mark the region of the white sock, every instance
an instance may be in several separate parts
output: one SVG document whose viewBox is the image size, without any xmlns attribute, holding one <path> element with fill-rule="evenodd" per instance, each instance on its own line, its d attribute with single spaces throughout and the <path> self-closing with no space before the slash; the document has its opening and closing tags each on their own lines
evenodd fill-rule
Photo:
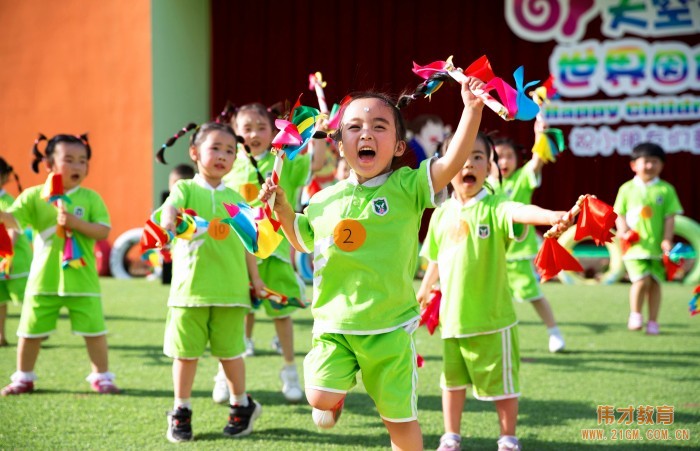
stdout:
<svg viewBox="0 0 700 451">
<path fill-rule="evenodd" d="M 37 377 L 34 371 L 28 372 L 19 371 L 19 370 L 12 374 L 11 379 L 12 382 L 31 382 L 36 381 Z"/>
<path fill-rule="evenodd" d="M 246 407 L 249 405 L 248 396 L 246 392 L 243 393 L 239 395 L 232 393 L 231 394 L 230 399 L 230 403 L 233 407 L 233 405 L 237 405 L 241 407 Z"/>
<path fill-rule="evenodd" d="M 174 401 L 174 409 L 176 410 L 179 408 L 186 408 L 191 410 L 191 399 L 189 398 L 175 398 Z"/>
<path fill-rule="evenodd" d="M 549 335 L 552 335 L 561 336 L 561 334 L 559 328 L 556 326 L 553 327 L 549 328 L 548 327 L 547 331 Z"/>
</svg>

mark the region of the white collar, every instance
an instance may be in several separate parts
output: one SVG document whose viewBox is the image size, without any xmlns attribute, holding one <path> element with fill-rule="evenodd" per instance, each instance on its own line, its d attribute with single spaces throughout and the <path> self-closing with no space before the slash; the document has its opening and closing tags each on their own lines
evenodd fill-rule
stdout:
<svg viewBox="0 0 700 451">
<path fill-rule="evenodd" d="M 80 185 L 79 185 L 69 190 L 64 193 L 65 195 L 69 195 L 75 193 L 80 187 Z"/>
<path fill-rule="evenodd" d="M 195 183 L 203 188 L 204 188 L 211 191 L 222 191 L 225 189 L 225 185 L 222 180 L 222 182 L 216 187 L 212 187 L 198 172 L 194 177 L 193 179 Z"/>
<path fill-rule="evenodd" d="M 634 179 L 633 177 L 633 182 L 639 186 L 642 187 L 648 187 L 653 185 L 659 182 L 660 180 L 658 176 L 648 182 L 645 183 L 641 178 L 635 175 Z"/>
<path fill-rule="evenodd" d="M 463 207 L 470 207 L 476 204 L 489 194 L 487 190 L 483 188 L 477 193 L 477 195 L 471 198 L 467 202 L 463 203 L 457 196 L 453 191 L 452 197 L 455 202 Z"/>
<path fill-rule="evenodd" d="M 265 150 L 264 152 L 256 156 L 253 156 L 257 163 L 258 162 L 264 159 L 270 152 L 270 150 Z"/>
<path fill-rule="evenodd" d="M 359 185 L 370 188 L 380 186 L 386 182 L 393 171 L 388 172 L 377 176 L 361 184 L 358 181 L 355 171 L 351 169 L 350 173 L 346 181 L 351 185 Z"/>
</svg>

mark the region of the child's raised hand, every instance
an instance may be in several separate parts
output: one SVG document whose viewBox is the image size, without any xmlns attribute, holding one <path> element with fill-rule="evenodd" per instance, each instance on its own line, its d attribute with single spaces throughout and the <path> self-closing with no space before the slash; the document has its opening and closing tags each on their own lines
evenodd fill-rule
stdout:
<svg viewBox="0 0 700 451">
<path fill-rule="evenodd" d="M 275 196 L 273 210 L 276 210 L 280 207 L 284 206 L 288 204 L 284 190 L 278 185 L 276 185 L 272 182 L 271 178 L 268 177 L 265 182 L 262 186 L 259 194 L 258 199 L 265 203 L 269 200 L 274 192 Z"/>
<path fill-rule="evenodd" d="M 160 226 L 164 229 L 173 233 L 174 235 L 176 232 L 176 224 L 177 210 L 172 206 L 168 205 L 163 207 L 161 214 Z"/>
<path fill-rule="evenodd" d="M 461 83 L 461 93 L 462 97 L 465 107 L 475 108 L 482 109 L 484 105 L 483 101 L 472 92 L 474 91 L 483 90 L 484 83 L 480 79 L 473 77 L 468 77 L 465 81 Z"/>
<path fill-rule="evenodd" d="M 550 215 L 550 224 L 556 228 L 556 235 L 559 235 L 565 231 L 570 228 L 573 223 L 574 216 L 570 214 L 566 211 L 553 211 Z"/>
</svg>

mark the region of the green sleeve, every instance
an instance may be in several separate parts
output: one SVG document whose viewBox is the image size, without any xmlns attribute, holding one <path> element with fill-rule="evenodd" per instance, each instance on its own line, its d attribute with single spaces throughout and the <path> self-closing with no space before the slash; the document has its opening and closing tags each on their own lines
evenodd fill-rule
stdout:
<svg viewBox="0 0 700 451">
<path fill-rule="evenodd" d="M 672 185 L 668 184 L 668 196 L 665 203 L 664 213 L 664 217 L 668 217 L 674 215 L 683 213 L 683 209 L 681 205 L 675 189 Z"/>
<path fill-rule="evenodd" d="M 36 193 L 36 190 L 30 189 L 24 191 L 18 196 L 10 207 L 6 212 L 11 213 L 21 228 L 25 228 L 34 225 L 35 215 L 34 200 L 32 194 Z"/>
<path fill-rule="evenodd" d="M 627 213 L 627 199 L 625 185 L 622 185 L 619 190 L 614 204 L 614 211 L 623 216 Z"/>
<path fill-rule="evenodd" d="M 101 197 L 97 192 L 93 192 L 92 206 L 90 212 L 89 222 L 94 223 L 106 225 L 111 227 L 111 222 L 109 214 L 106 205 Z"/>
<path fill-rule="evenodd" d="M 295 229 L 297 240 L 305 249 L 306 253 L 313 253 L 314 249 L 314 232 L 307 215 L 301 213 L 297 213 L 295 220 Z"/>
<path fill-rule="evenodd" d="M 187 184 L 184 180 L 180 180 L 173 186 L 168 196 L 162 206 L 169 205 L 179 210 L 186 207 L 187 203 L 187 196 L 188 188 Z M 161 207 L 159 210 L 163 209 Z"/>
</svg>

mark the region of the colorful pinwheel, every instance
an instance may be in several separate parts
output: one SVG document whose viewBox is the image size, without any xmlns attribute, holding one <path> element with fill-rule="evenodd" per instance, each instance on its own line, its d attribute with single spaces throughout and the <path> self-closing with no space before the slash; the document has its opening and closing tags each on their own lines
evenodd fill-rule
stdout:
<svg viewBox="0 0 700 451">
<path fill-rule="evenodd" d="M 691 246 L 684 243 L 676 243 L 671 250 L 663 255 L 663 261 L 665 268 L 668 281 L 672 281 L 676 273 L 684 264 L 686 258 L 693 258 L 694 254 Z"/>
<path fill-rule="evenodd" d="M 547 128 L 538 134 L 532 149 L 533 153 L 538 155 L 542 161 L 546 163 L 555 162 L 558 155 L 567 148 L 566 146 L 562 129 L 557 128 Z"/>
<path fill-rule="evenodd" d="M 243 202 L 232 204 L 223 203 L 230 217 L 222 220 L 221 222 L 229 225 L 239 237 L 247 251 L 263 259 L 271 255 L 282 241 L 282 236 L 276 232 L 275 228 L 271 221 L 261 208 L 253 208 Z"/>
<path fill-rule="evenodd" d="M 700 314 L 700 309 L 698 305 L 698 301 L 700 298 L 700 285 L 699 285 L 695 287 L 694 291 L 694 295 L 692 299 L 690 300 L 689 305 L 689 310 L 690 316 L 694 316 Z"/>
<path fill-rule="evenodd" d="M 261 305 L 263 300 L 268 300 L 272 309 L 279 310 L 288 306 L 292 306 L 302 308 L 306 308 L 308 305 L 303 300 L 293 297 L 289 297 L 265 287 L 261 293 L 261 297 L 256 297 L 251 284 L 250 292 L 253 308 L 257 308 Z"/>
<path fill-rule="evenodd" d="M 66 227 L 57 226 L 57 234 L 64 236 L 65 240 L 62 259 L 62 268 L 65 269 L 69 267 L 78 269 L 87 265 L 83 257 L 83 252 L 79 245 L 73 236 L 72 230 Z M 70 199 L 65 194 L 61 174 L 50 173 L 42 189 L 40 195 L 43 199 L 59 208 L 64 208 L 64 203 L 70 203 Z"/>
</svg>

